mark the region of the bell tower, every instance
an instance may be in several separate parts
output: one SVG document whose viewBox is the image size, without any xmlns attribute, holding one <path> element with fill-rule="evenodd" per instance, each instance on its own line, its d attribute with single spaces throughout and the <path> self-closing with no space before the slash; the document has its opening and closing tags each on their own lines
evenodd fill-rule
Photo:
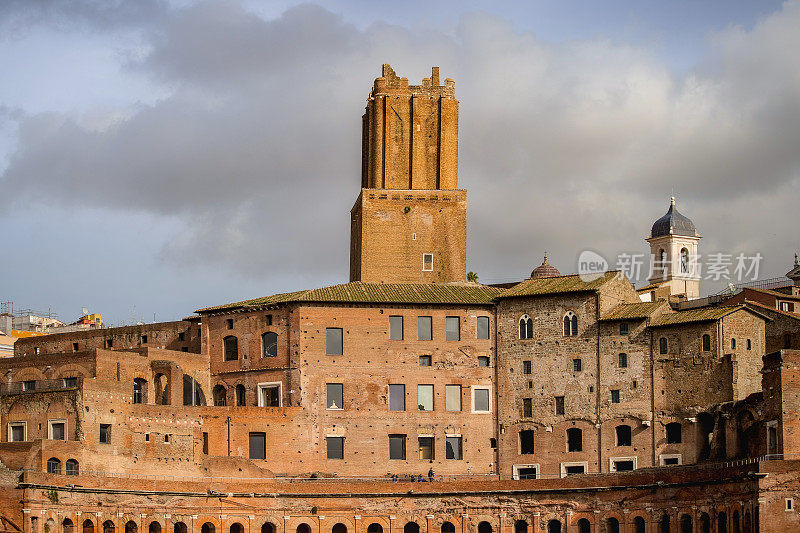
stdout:
<svg viewBox="0 0 800 533">
<path fill-rule="evenodd" d="M 700 298 L 700 274 L 698 258 L 698 244 L 701 237 L 697 232 L 694 223 L 688 218 L 678 212 L 675 199 L 673 196 L 667 213 L 653 224 L 650 237 L 645 240 L 650 244 L 652 265 L 649 283 L 667 288 L 670 295 L 684 294 L 687 299 Z"/>
<path fill-rule="evenodd" d="M 360 194 L 351 211 L 350 281 L 405 283 L 464 281 L 466 276 L 466 191 L 457 188 L 458 139 L 458 102 L 455 98 L 453 80 L 447 79 L 440 85 L 439 68 L 433 66 L 431 77 L 423 79 L 421 85 L 409 85 L 407 78 L 399 78 L 389 64 L 383 64 L 381 77 L 375 79 L 362 120 L 362 170 Z"/>
</svg>

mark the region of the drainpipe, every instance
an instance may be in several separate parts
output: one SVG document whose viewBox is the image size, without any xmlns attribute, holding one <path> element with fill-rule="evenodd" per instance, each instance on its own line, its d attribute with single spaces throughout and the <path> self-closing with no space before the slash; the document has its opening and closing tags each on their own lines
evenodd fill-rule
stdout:
<svg viewBox="0 0 800 533">
<path fill-rule="evenodd" d="M 231 418 L 232 417 L 228 416 L 226 421 L 227 423 L 227 454 L 230 458 L 231 454 Z"/>
<path fill-rule="evenodd" d="M 601 379 L 600 374 L 601 370 L 600 357 L 601 352 L 600 343 L 600 303 L 599 292 L 595 292 L 595 308 L 596 313 L 595 322 L 597 332 L 596 347 L 596 425 L 600 426 L 597 430 L 598 456 L 598 472 L 602 472 L 603 468 L 602 437 L 602 432 L 601 409 L 600 405 L 601 399 Z"/>
<path fill-rule="evenodd" d="M 649 344 L 650 358 L 649 356 L 651 367 L 650 371 L 651 399 L 651 419 L 650 423 L 651 427 L 652 466 L 657 466 L 657 455 L 655 429 L 655 380 L 654 376 L 655 372 L 655 364 L 654 333 L 649 323 L 649 317 L 646 321 L 646 326 L 649 331 Z"/>
</svg>

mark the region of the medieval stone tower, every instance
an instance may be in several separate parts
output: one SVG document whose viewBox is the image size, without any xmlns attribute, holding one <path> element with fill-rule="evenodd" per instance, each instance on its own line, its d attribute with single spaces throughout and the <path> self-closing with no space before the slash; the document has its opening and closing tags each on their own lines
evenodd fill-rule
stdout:
<svg viewBox="0 0 800 533">
<path fill-rule="evenodd" d="M 422 85 L 409 85 L 407 78 L 399 78 L 388 64 L 384 64 L 381 77 L 375 79 L 362 120 L 362 181 L 360 194 L 351 211 L 351 247 L 350 280 L 370 282 L 441 282 L 464 281 L 466 272 L 466 191 L 457 189 L 458 131 L 458 103 L 454 95 L 454 81 L 447 78 L 441 86 L 438 67 L 433 67 L 431 77 L 422 79 Z"/>
</svg>

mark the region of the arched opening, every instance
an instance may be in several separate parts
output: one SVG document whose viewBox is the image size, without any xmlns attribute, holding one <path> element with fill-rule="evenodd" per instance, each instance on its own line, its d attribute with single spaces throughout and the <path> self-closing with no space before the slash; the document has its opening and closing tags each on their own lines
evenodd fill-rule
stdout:
<svg viewBox="0 0 800 533">
<path fill-rule="evenodd" d="M 238 360 L 238 339 L 234 336 L 228 336 L 223 339 L 224 349 L 224 360 L 229 361 Z"/>
<path fill-rule="evenodd" d="M 135 378 L 133 385 L 133 404 L 143 404 L 147 403 L 147 381 L 142 378 Z"/>
<path fill-rule="evenodd" d="M 131 521 L 126 522 L 124 529 L 125 533 L 137 533 L 138 529 L 138 527 L 137 523 L 131 520 Z"/>
<path fill-rule="evenodd" d="M 492 527 L 490 523 L 486 521 L 483 521 L 478 524 L 477 532 L 480 533 L 492 533 Z"/>
<path fill-rule="evenodd" d="M 187 533 L 188 529 L 187 530 L 187 526 L 184 522 L 180 521 L 175 523 L 173 527 L 174 533 Z"/>
<path fill-rule="evenodd" d="M 61 461 L 57 458 L 52 457 L 47 460 L 46 467 L 47 473 L 52 474 L 61 474 Z"/>
<path fill-rule="evenodd" d="M 262 335 L 262 357 L 277 357 L 277 343 L 278 337 L 276 333 L 272 332 L 267 332 Z"/>
<path fill-rule="evenodd" d="M 94 523 L 89 519 L 85 519 L 82 525 L 82 532 L 85 533 L 94 533 L 95 529 Z"/>
<path fill-rule="evenodd" d="M 156 521 L 151 521 L 148 528 L 148 533 L 161 533 L 161 526 L 160 522 Z"/>
<path fill-rule="evenodd" d="M 646 523 L 644 518 L 640 516 L 636 516 L 633 521 L 635 533 L 646 533 Z"/>
<path fill-rule="evenodd" d="M 547 527 L 548 533 L 561 533 L 562 529 L 561 521 L 553 519 L 548 522 L 548 526 Z"/>
<path fill-rule="evenodd" d="M 73 533 L 74 527 L 73 521 L 69 518 L 65 518 L 62 522 L 62 532 L 65 533 Z"/>
<path fill-rule="evenodd" d="M 407 522 L 404 527 L 404 533 L 419 533 L 420 531 L 420 527 L 416 522 L 410 521 L 412 522 Z"/>
<path fill-rule="evenodd" d="M 705 333 L 702 337 L 702 350 L 705 351 L 710 351 L 711 349 L 711 340 L 710 335 L 706 334 Z"/>
<path fill-rule="evenodd" d="M 732 533 L 741 533 L 740 526 L 740 515 L 738 510 L 734 510 L 732 514 Z"/>
<path fill-rule="evenodd" d="M 65 464 L 65 471 L 66 475 L 78 476 L 79 472 L 79 464 L 77 460 L 73 459 L 68 459 Z"/>
<path fill-rule="evenodd" d="M 578 318 L 573 311 L 569 311 L 564 315 L 563 322 L 564 336 L 576 336 L 578 333 Z"/>
<path fill-rule="evenodd" d="M 749 511 L 745 511 L 744 524 L 744 533 L 752 533 L 752 521 L 750 511 L 748 510 Z"/>
<path fill-rule="evenodd" d="M 246 390 L 243 384 L 239 384 L 235 386 L 236 406 L 246 406 Z"/>
<path fill-rule="evenodd" d="M 608 517 L 605 521 L 604 526 L 605 524 L 605 533 L 619 533 L 620 529 L 620 524 L 617 518 L 613 517 Z"/>
<path fill-rule="evenodd" d="M 201 533 L 215 533 L 215 525 L 209 522 L 206 522 L 202 524 L 201 529 Z"/>
<path fill-rule="evenodd" d="M 102 525 L 103 533 L 115 533 L 115 524 L 114 522 L 110 520 L 106 520 Z"/>
<path fill-rule="evenodd" d="M 367 533 L 380 533 L 384 532 L 382 526 L 378 523 L 374 523 L 374 522 L 369 525 L 367 529 Z"/>
<path fill-rule="evenodd" d="M 455 525 L 448 521 L 446 521 L 442 524 L 441 529 L 441 533 L 455 533 Z"/>
<path fill-rule="evenodd" d="M 276 527 L 273 523 L 269 522 L 265 522 L 261 527 L 261 533 L 276 533 Z"/>
<path fill-rule="evenodd" d="M 55 527 L 55 522 L 52 518 L 48 518 L 48 519 L 45 523 L 43 529 L 44 533 L 55 533 L 54 529 Z"/>
<path fill-rule="evenodd" d="M 662 336 L 659 340 L 659 351 L 661 355 L 669 354 L 668 353 L 668 342 L 666 338 Z"/>
<path fill-rule="evenodd" d="M 162 373 L 157 373 L 154 378 L 155 403 L 159 405 L 170 405 L 169 390 L 167 385 L 168 381 L 166 375 Z"/>
<path fill-rule="evenodd" d="M 519 323 L 519 339 L 529 339 L 533 338 L 533 320 L 529 315 L 525 314 L 520 318 Z"/>
<path fill-rule="evenodd" d="M 527 521 L 523 520 L 517 520 L 515 523 L 514 528 L 514 532 L 517 533 L 528 533 L 528 525 Z"/>
<path fill-rule="evenodd" d="M 704 512 L 701 515 L 699 519 L 700 533 L 711 533 L 711 522 L 710 518 L 708 514 Z"/>
<path fill-rule="evenodd" d="M 693 533 L 693 521 L 691 516 L 687 514 L 683 514 L 680 519 L 680 523 L 681 533 Z"/>
<path fill-rule="evenodd" d="M 229 528 L 230 533 L 244 533 L 244 528 L 242 524 L 237 522 L 236 522 L 232 524 L 231 523 L 230 530 Z"/>
<path fill-rule="evenodd" d="M 298 525 L 296 529 L 296 533 L 311 533 L 311 530 L 309 525 L 305 523 L 302 523 Z"/>
<path fill-rule="evenodd" d="M 185 373 L 182 378 L 183 392 L 183 405 L 190 406 L 206 406 L 206 400 L 201 386 L 193 377 Z M 213 400 L 213 392 L 212 394 L 212 402 Z"/>
<path fill-rule="evenodd" d="M 689 254 L 688 249 L 684 247 L 680 252 L 680 260 L 681 272 L 685 274 L 689 272 Z"/>
<path fill-rule="evenodd" d="M 664 513 L 661 518 L 659 522 L 659 533 L 670 533 L 670 518 L 668 514 Z"/>
<path fill-rule="evenodd" d="M 717 516 L 717 533 L 727 533 L 728 529 L 727 524 L 727 516 L 725 512 L 720 512 Z"/>
<path fill-rule="evenodd" d="M 577 523 L 578 529 L 578 533 L 591 533 L 591 525 L 588 519 L 584 518 L 580 518 Z"/>
<path fill-rule="evenodd" d="M 347 526 L 341 523 L 338 523 L 334 525 L 332 529 L 332 533 L 347 533 Z"/>
<path fill-rule="evenodd" d="M 214 406 L 227 406 L 227 390 L 223 385 L 219 384 L 212 389 L 212 394 Z"/>
</svg>

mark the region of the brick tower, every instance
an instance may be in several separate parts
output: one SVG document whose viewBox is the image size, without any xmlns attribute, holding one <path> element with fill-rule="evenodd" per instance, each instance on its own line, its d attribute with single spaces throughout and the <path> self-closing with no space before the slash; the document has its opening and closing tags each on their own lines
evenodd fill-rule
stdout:
<svg viewBox="0 0 800 533">
<path fill-rule="evenodd" d="M 438 67 L 433 67 L 431 77 L 422 79 L 422 85 L 410 86 L 406 78 L 399 78 L 388 64 L 384 64 L 381 77 L 375 80 L 362 120 L 362 182 L 360 195 L 351 211 L 351 246 L 350 281 L 399 283 L 464 281 L 466 271 L 466 191 L 457 189 L 458 127 L 458 103 L 454 95 L 454 80 L 447 79 L 440 85 Z"/>
</svg>

